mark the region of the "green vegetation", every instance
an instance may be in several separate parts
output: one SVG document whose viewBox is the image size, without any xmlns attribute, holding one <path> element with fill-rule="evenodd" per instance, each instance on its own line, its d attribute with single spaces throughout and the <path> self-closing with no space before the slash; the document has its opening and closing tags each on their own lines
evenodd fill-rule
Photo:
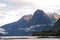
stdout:
<svg viewBox="0 0 60 40">
<path fill-rule="evenodd" d="M 44 31 L 42 32 L 34 32 L 33 31 L 32 36 L 59 36 L 60 35 L 59 31 L 58 33 L 51 31 Z"/>
</svg>

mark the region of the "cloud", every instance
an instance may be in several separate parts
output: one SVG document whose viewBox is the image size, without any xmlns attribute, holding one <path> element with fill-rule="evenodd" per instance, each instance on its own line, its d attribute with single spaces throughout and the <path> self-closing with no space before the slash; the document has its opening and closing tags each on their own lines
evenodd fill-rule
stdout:
<svg viewBox="0 0 60 40">
<path fill-rule="evenodd" d="M 30 1 L 32 0 L 8 0 L 8 1 L 20 3 L 23 2 L 21 3 L 26 3 L 33 2 L 35 0 Z"/>
<path fill-rule="evenodd" d="M 0 26 L 13 22 L 17 21 L 18 20 L 23 16 L 25 15 L 32 14 L 34 13 L 34 9 L 27 5 L 20 7 L 19 8 L 14 6 L 9 6 L 7 5 L 6 7 L 2 8 L 0 6 Z M 2 18 L 3 18 L 3 19 L 2 20 Z"/>
<path fill-rule="evenodd" d="M 23 28 L 18 28 L 18 30 L 26 30 Z"/>
<path fill-rule="evenodd" d="M 59 9 L 60 6 L 60 0 L 7 0 L 11 2 L 15 2 L 15 3 L 22 3 L 22 5 L 30 5 L 30 7 L 35 9 L 41 9 L 44 10 L 45 12 L 54 12 L 56 9 Z M 57 6 L 59 6 L 58 8 Z M 56 8 L 57 7 L 57 8 Z M 49 11 L 48 11 L 49 10 Z"/>
<path fill-rule="evenodd" d="M 53 5 L 53 7 L 58 6 L 60 5 L 60 0 L 5 0 L 9 3 L 6 4 L 12 5 L 13 7 L 13 5 L 21 7 L 19 6 L 22 6 L 29 5 L 30 7 L 38 9 L 42 9 L 46 11 L 46 9 L 55 10 L 51 8 L 48 7 L 52 7 Z M 57 9 L 57 8 L 56 7 L 56 9 Z"/>
<path fill-rule="evenodd" d="M 12 4 L 18 6 L 23 6 L 27 5 L 32 6 L 34 5 L 33 1 L 29 0 L 7 0 L 7 1 L 12 3 L 11 6 Z"/>
<path fill-rule="evenodd" d="M 28 27 L 30 28 L 25 28 L 26 33 L 27 32 L 32 31 L 37 31 L 33 29 L 37 27 L 42 27 L 47 25 L 52 26 L 54 25 L 52 24 L 37 24 L 39 25 L 35 25 Z"/>
<path fill-rule="evenodd" d="M 0 28 L 0 33 L 5 34 L 7 34 L 7 32 L 4 32 L 6 31 L 2 28 Z"/>
<path fill-rule="evenodd" d="M 40 7 L 41 6 L 42 7 L 49 6 L 60 5 L 59 2 L 60 4 L 60 0 L 8 0 L 8 1 L 21 3 L 29 3 L 27 4 L 31 3 L 36 5 Z"/>
<path fill-rule="evenodd" d="M 8 5 L 0 3 L 0 7 L 6 7 Z"/>
<path fill-rule="evenodd" d="M 35 25 L 25 28 L 18 28 L 18 30 L 22 30 L 27 32 L 32 31 L 36 31 L 34 28 L 42 27 L 47 25 L 52 26 L 54 25 L 52 24 L 37 24 L 39 25 Z M 40 31 L 41 31 L 41 30 L 40 29 Z"/>
<path fill-rule="evenodd" d="M 7 11 L 3 12 L 5 11 L 0 12 L 0 26 L 13 22 L 14 22 L 20 19 L 21 15 L 20 17 L 19 13 L 13 10 L 9 10 L 11 11 Z"/>
</svg>

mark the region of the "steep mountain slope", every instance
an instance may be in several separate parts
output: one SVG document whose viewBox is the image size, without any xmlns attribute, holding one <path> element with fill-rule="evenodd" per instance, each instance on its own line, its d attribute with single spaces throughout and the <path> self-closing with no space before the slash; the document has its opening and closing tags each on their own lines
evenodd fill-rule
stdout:
<svg viewBox="0 0 60 40">
<path fill-rule="evenodd" d="M 31 37 L 32 33 L 32 32 L 36 31 L 40 31 L 49 30 L 51 29 L 50 23 L 51 25 L 51 20 L 49 18 L 44 12 L 43 10 L 36 10 L 33 16 L 31 15 L 26 15 L 21 18 L 21 19 L 16 22 L 12 23 L 2 26 L 2 29 L 3 27 L 6 31 L 7 32 L 9 33 L 4 36 L 29 36 L 30 35 Z"/>
<path fill-rule="evenodd" d="M 27 27 L 27 23 L 28 23 L 32 16 L 33 15 L 26 15 L 24 16 L 19 20 L 16 22 L 12 23 L 2 26 L 2 28 L 3 28 L 9 33 L 6 35 L 12 35 L 14 36 L 19 35 L 27 35 L 25 31 L 23 29 Z"/>
<path fill-rule="evenodd" d="M 59 32 L 60 30 L 60 17 L 54 25 L 52 29 L 53 30 L 56 32 Z"/>
<path fill-rule="evenodd" d="M 35 11 L 35 12 L 32 18 L 29 23 L 29 25 L 33 25 L 42 24 L 50 24 L 51 22 L 51 21 L 47 15 L 45 14 L 43 10 L 39 10 Z"/>
</svg>

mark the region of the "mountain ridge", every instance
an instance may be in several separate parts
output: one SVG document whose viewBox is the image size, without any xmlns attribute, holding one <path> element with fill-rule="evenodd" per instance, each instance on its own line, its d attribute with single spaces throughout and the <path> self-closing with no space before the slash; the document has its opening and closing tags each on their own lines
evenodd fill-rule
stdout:
<svg viewBox="0 0 60 40">
<path fill-rule="evenodd" d="M 2 28 L 4 28 L 8 32 L 8 34 L 6 34 L 5 36 L 16 36 L 17 35 L 17 36 L 29 36 L 29 35 L 31 36 L 33 31 L 28 31 L 28 29 L 35 30 L 37 31 L 43 30 L 44 31 L 44 30 L 48 30 L 49 29 L 50 30 L 51 27 L 50 27 L 50 25 L 46 25 L 46 26 L 38 26 L 38 27 L 35 27 L 33 25 L 38 25 L 38 24 L 51 24 L 51 21 L 48 16 L 45 13 L 43 10 L 37 10 L 35 11 L 33 16 L 31 15 L 30 16 L 28 15 L 28 16 L 26 15 L 22 17 L 22 18 L 17 21 L 19 21 L 2 26 Z M 33 27 L 30 26 L 33 26 Z M 27 29 L 27 31 L 26 30 Z M 28 17 L 29 16 L 29 17 Z M 28 20 L 28 21 L 27 21 Z M 34 28 L 33 27 L 34 27 Z M 25 30 L 24 30 L 25 29 Z M 28 31 L 28 32 L 27 31 Z"/>
</svg>

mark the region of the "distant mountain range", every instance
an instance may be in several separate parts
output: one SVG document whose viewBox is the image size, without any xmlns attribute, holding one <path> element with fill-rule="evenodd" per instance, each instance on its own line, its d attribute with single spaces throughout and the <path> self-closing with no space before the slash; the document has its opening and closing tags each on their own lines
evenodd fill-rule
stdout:
<svg viewBox="0 0 60 40">
<path fill-rule="evenodd" d="M 52 21 L 55 20 L 51 17 L 50 17 L 46 14 L 45 13 L 43 10 L 39 10 L 39 9 L 35 11 L 34 15 L 24 15 L 22 18 L 15 22 L 8 24 L 7 24 L 1 27 L 4 29 L 5 29 L 5 31 L 9 33 L 5 34 L 2 35 L 6 36 L 31 36 L 33 34 L 31 33 L 35 31 L 39 31 L 50 30 L 52 28 L 51 24 L 52 26 Z"/>
</svg>

